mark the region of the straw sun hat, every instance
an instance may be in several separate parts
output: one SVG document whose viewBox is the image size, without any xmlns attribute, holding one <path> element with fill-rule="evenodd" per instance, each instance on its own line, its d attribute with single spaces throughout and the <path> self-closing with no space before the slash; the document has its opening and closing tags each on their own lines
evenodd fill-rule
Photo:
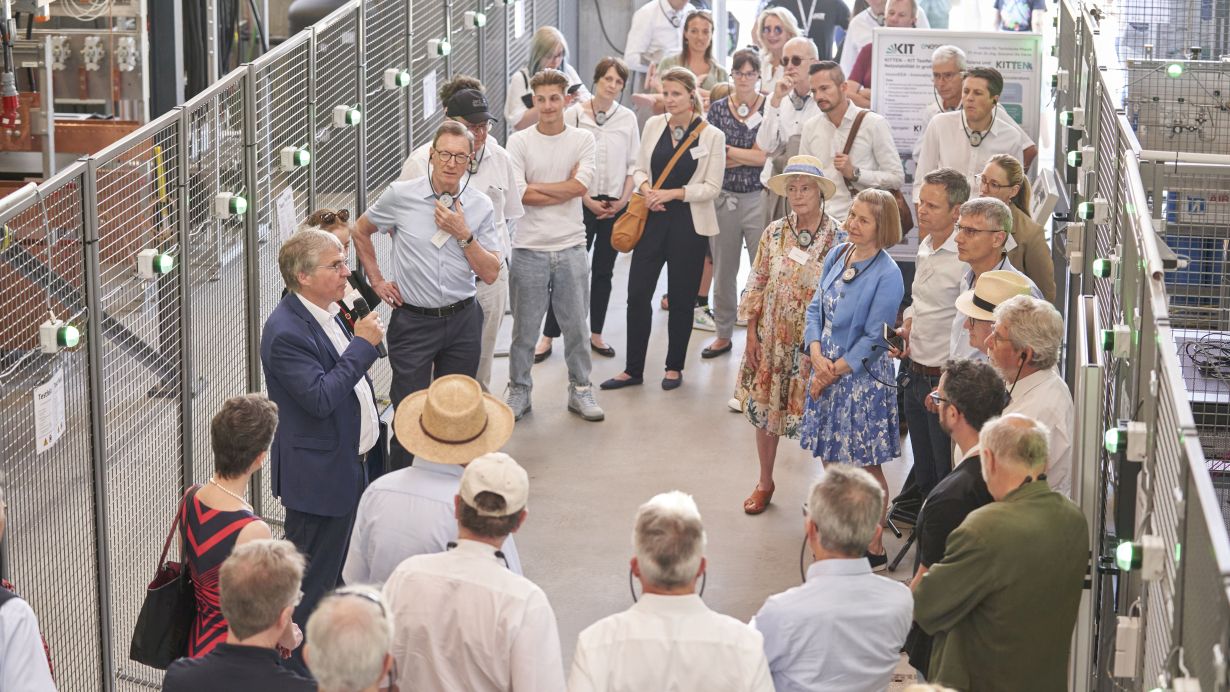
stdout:
<svg viewBox="0 0 1230 692">
<path fill-rule="evenodd" d="M 790 180 L 798 175 L 816 180 L 825 199 L 831 199 L 837 190 L 834 182 L 826 177 L 821 168 L 821 163 L 817 158 L 806 155 L 797 155 L 790 158 L 781 173 L 770 178 L 767 182 L 769 189 L 780 196 L 786 196 L 786 189 Z"/>
<path fill-rule="evenodd" d="M 396 438 L 406 450 L 426 460 L 444 464 L 468 464 L 481 455 L 500 449 L 510 437 L 514 426 L 514 418 L 511 409 L 496 397 L 483 392 L 477 381 L 464 375 L 449 375 L 435 379 L 429 388 L 410 394 L 397 406 L 393 425 Z"/>
<path fill-rule="evenodd" d="M 1000 270 L 991 270 L 979 276 L 974 287 L 958 296 L 955 307 L 963 314 L 978 320 L 987 321 L 994 321 L 993 311 L 998 305 L 1017 295 L 1028 295 L 1031 291 L 1031 284 L 1025 276 L 1014 271 Z"/>
</svg>

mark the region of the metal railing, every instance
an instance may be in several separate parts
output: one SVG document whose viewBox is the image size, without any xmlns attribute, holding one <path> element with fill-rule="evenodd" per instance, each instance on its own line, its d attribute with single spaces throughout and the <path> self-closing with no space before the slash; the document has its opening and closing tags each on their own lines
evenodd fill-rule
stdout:
<svg viewBox="0 0 1230 692">
<path fill-rule="evenodd" d="M 278 300 L 283 284 L 275 263 L 278 245 L 313 208 L 347 208 L 357 215 L 396 178 L 411 149 L 424 143 L 443 116 L 434 94 L 424 99 L 423 88 L 466 72 L 490 86 L 493 107 L 501 107 L 507 77 L 523 63 L 534 27 L 558 21 L 560 0 L 517 0 L 523 7 L 479 0 L 354 0 L 261 58 L 222 77 L 203 93 L 94 156 L 87 157 L 38 186 L 31 185 L 1 200 L 0 303 L 6 316 L 0 330 L 0 483 L 7 489 L 9 523 L 0 569 L 38 613 L 60 690 L 158 689 L 162 673 L 127 660 L 129 639 L 174 506 L 186 484 L 206 480 L 212 472 L 209 421 L 226 398 L 262 388 L 258 349 L 261 325 Z M 81 345 L 46 355 L 39 347 L 39 324 L 54 317 L 81 329 Z M 34 389 L 63 391 L 63 431 L 55 442 L 42 425 L 57 418 L 32 414 Z M 144 248 L 174 256 L 175 269 L 152 279 L 138 278 L 136 256 Z M 259 476 L 253 494 L 257 510 L 277 527 L 282 511 Z M 426 45 L 431 38 L 448 38 L 454 50 L 448 57 L 428 56 Z M 221 194 L 245 199 L 244 214 L 219 214 Z M 383 364 L 373 370 L 378 395 L 387 395 L 390 374 Z M 467 10 L 485 14 L 486 27 L 463 27 Z M 386 72 L 410 74 L 410 86 L 386 80 Z M 513 12 L 523 12 L 522 35 L 515 35 Z"/>
<path fill-rule="evenodd" d="M 1230 123 L 1214 104 L 1230 66 L 1218 61 L 1190 61 L 1192 41 L 1208 40 L 1202 55 L 1214 57 L 1224 49 L 1224 5 L 1130 1 L 1108 9 L 1064 0 L 1058 8 L 1056 110 L 1075 113 L 1073 126 L 1058 125 L 1055 166 L 1066 174 L 1075 219 L 1057 236 L 1067 238 L 1071 277 L 1069 296 L 1069 376 L 1078 391 L 1076 460 L 1086 481 L 1079 498 L 1090 521 L 1094 545 L 1092 590 L 1079 625 L 1077 660 L 1072 689 L 1170 689 L 1177 677 L 1196 677 L 1204 690 L 1226 690 L 1230 634 L 1230 543 L 1227 537 L 1222 469 L 1230 456 L 1230 392 L 1225 386 L 1230 369 L 1208 368 L 1209 351 L 1192 355 L 1190 344 L 1230 339 L 1230 283 L 1225 264 L 1230 227 L 1230 150 L 1219 135 Z M 1144 536 L 1160 537 L 1163 547 L 1160 577 L 1144 582 L 1139 571 L 1119 571 L 1114 560 L 1121 541 L 1141 541 Z M 1130 421 L 1144 424 L 1148 439 L 1143 461 L 1132 461 L 1124 450 L 1107 451 L 1102 433 Z M 1135 650 L 1117 654 L 1116 630 L 1120 616 L 1139 617 L 1141 635 Z M 1126 328 L 1127 343 L 1113 344 L 1115 327 Z M 1082 152 L 1081 167 L 1068 164 L 1067 153 Z"/>
</svg>

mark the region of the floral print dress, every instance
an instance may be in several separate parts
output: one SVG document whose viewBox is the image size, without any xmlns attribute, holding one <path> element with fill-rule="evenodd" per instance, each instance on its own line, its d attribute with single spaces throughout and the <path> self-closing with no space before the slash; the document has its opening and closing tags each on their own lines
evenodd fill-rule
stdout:
<svg viewBox="0 0 1230 692">
<path fill-rule="evenodd" d="M 738 312 L 740 319 L 757 319 L 757 331 L 761 343 L 760 360 L 755 362 L 745 350 L 733 396 L 743 404 L 745 415 L 752 424 L 773 435 L 797 439 L 806 399 L 807 382 L 800 377 L 801 347 L 805 322 L 805 312 L 820 282 L 825 257 L 837 241 L 839 232 L 836 223 L 826 215 L 808 247 L 799 246 L 795 216 L 792 212 L 786 217 L 772 222 L 761 236 L 756 257 Z M 796 261 L 806 255 L 806 262 Z"/>
</svg>

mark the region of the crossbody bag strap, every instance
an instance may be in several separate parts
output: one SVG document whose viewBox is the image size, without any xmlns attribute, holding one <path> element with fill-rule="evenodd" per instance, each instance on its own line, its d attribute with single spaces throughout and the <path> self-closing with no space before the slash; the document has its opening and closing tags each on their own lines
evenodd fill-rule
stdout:
<svg viewBox="0 0 1230 692">
<path fill-rule="evenodd" d="M 677 148 L 674 154 L 663 171 L 658 177 L 651 189 L 659 189 L 682 155 L 692 144 L 699 136 L 701 132 L 707 127 L 707 123 L 702 120 L 689 136 L 683 140 Z"/>
<path fill-rule="evenodd" d="M 179 524 L 181 515 L 183 514 L 189 494 L 201 487 L 199 484 L 193 484 L 186 489 L 177 508 L 170 532 L 167 535 L 158 565 L 159 570 L 164 565 L 171 541 L 175 534 Z"/>
<path fill-rule="evenodd" d="M 852 150 L 857 135 L 863 120 L 869 111 L 863 109 L 855 118 L 843 149 L 843 154 L 848 156 Z M 851 181 L 843 176 L 844 181 L 852 198 L 857 194 Z"/>
</svg>

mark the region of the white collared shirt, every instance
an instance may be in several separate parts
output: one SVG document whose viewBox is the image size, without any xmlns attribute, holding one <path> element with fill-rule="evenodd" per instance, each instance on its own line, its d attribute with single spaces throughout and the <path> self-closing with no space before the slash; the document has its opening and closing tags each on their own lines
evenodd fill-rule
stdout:
<svg viewBox="0 0 1230 692">
<path fill-rule="evenodd" d="M 842 175 L 833 164 L 834 156 L 843 152 L 855 119 L 860 112 L 867 111 L 853 144 L 850 154 L 851 164 L 859 170 L 859 181 L 853 184 L 856 191 L 873 187 L 884 189 L 899 189 L 904 181 L 904 170 L 887 121 L 878 114 L 859 107 L 850 102 L 839 126 L 835 127 L 827 114 L 821 112 L 803 123 L 799 154 L 813 156 L 820 160 L 825 176 L 835 183 L 836 190 L 832 198 L 826 201 L 825 210 L 839 223 L 843 223 L 852 203 L 850 192 Z"/>
<path fill-rule="evenodd" d="M 595 142 L 595 172 L 593 181 L 587 193 L 590 197 L 605 195 L 619 200 L 622 196 L 626 180 L 635 170 L 636 158 L 640 145 L 640 127 L 634 111 L 615 102 L 607 113 L 607 118 L 601 126 L 597 124 L 588 105 L 592 101 L 573 105 L 565 113 L 565 124 L 590 132 Z"/>
<path fill-rule="evenodd" d="M 929 236 L 919 245 L 916 274 L 912 286 L 913 302 L 905 311 L 905 318 L 913 320 L 910 333 L 910 359 L 917 364 L 928 367 L 941 367 L 951 356 L 952 323 L 957 314 L 955 302 L 961 291 L 960 286 L 969 266 L 959 259 L 955 231 L 951 231 L 939 249 L 933 249 L 933 236 Z"/>
<path fill-rule="evenodd" d="M 769 598 L 751 622 L 762 634 L 776 692 L 809 692 L 813 690 L 856 692 L 888 689 L 912 620 L 913 599 L 909 589 L 899 582 L 874 574 L 865 558 L 820 560 L 809 567 L 805 583 Z"/>
<path fill-rule="evenodd" d="M 1023 377 L 1011 388 L 1011 401 L 1003 413 L 1022 413 L 1049 426 L 1050 432 L 1046 472 L 1048 483 L 1051 489 L 1072 499 L 1071 430 L 1074 418 L 1074 406 L 1071 392 L 1056 370 L 1052 368 Z"/>
<path fill-rule="evenodd" d="M 365 454 L 375 445 L 378 437 L 377 414 L 372 388 L 365 377 L 360 377 L 353 389 L 358 400 L 361 416 L 361 424 L 357 454 Z M 338 316 L 341 308 L 335 303 L 330 303 L 328 311 L 323 309 L 297 293 L 295 294 L 321 327 L 333 345 L 339 358 L 349 346 L 350 340 L 343 329 Z"/>
<path fill-rule="evenodd" d="M 803 97 L 804 106 L 797 110 L 788 94 L 781 101 L 778 107 L 774 108 L 770 101 L 765 105 L 763 119 L 757 133 L 756 144 L 771 158 L 779 154 L 792 137 L 801 135 L 804 123 L 813 117 L 823 114 L 810 94 Z M 764 185 L 772 175 L 770 161 L 761 176 L 761 181 Z"/>
<path fill-rule="evenodd" d="M 454 510 L 454 498 L 458 494 L 463 465 L 437 464 L 417 456 L 413 466 L 388 473 L 369 484 L 360 500 L 342 575 L 347 584 L 382 584 L 405 559 L 415 555 L 443 552 L 459 535 Z M 502 548 L 510 570 L 517 574 L 523 574 L 513 536 L 509 535 Z"/>
<path fill-rule="evenodd" d="M 392 651 L 399 668 L 398 688 L 420 692 L 562 692 L 565 688 L 557 622 L 551 606 L 542 590 L 529 580 L 512 572 L 495 555 L 495 547 L 479 542 L 461 539 L 456 547 L 443 553 L 413 556 L 399 565 L 382 588 L 395 626 Z"/>
<path fill-rule="evenodd" d="M 569 692 L 641 692 L 652 690 L 747 692 L 773 692 L 761 634 L 753 628 L 733 618 L 714 612 L 695 594 L 674 596 L 645 594 L 631 608 L 598 621 L 580 633 L 568 682 Z"/>
<path fill-rule="evenodd" d="M 842 45 L 840 65 L 843 72 L 848 78 L 863 47 L 872 42 L 874 29 L 884 26 L 884 18 L 874 16 L 869 7 L 852 17 Z M 924 12 L 916 11 L 915 28 L 923 29 L 930 28 L 929 20 Z"/>
<path fill-rule="evenodd" d="M 917 130 L 919 134 L 915 140 L 912 150 L 912 156 L 914 160 L 918 160 L 923 139 L 922 135 L 933 118 L 943 112 L 954 112 L 960 108 L 960 101 L 954 109 L 942 109 L 938 94 L 933 93 L 933 99 L 923 110 Z M 1023 126 L 1016 122 L 1000 103 L 997 107 L 997 121 L 1001 119 L 1015 126 L 1027 140 L 1033 141 L 1024 130 Z M 921 180 L 921 175 L 915 177 Z"/>
<path fill-rule="evenodd" d="M 690 2 L 686 4 L 677 13 L 666 0 L 649 0 L 634 13 L 626 40 L 624 58 L 631 70 L 644 73 L 650 64 L 656 65 L 661 59 L 680 50 L 684 18 L 695 8 Z M 671 16 L 676 16 L 678 20 L 677 26 L 670 21 Z"/>
<path fill-rule="evenodd" d="M 963 111 L 940 113 L 931 119 L 924 132 L 919 149 L 916 171 L 916 179 L 939 168 L 948 167 L 965 174 L 972 190 L 977 190 L 974 179 L 983 169 L 992 156 L 1003 153 L 1010 154 L 1024 164 L 1024 151 L 1035 144 L 1010 117 L 1004 118 L 1007 112 L 997 107 L 994 123 L 977 148 L 971 145 L 963 117 Z M 915 203 L 922 185 L 916 185 L 913 194 Z"/>
</svg>

